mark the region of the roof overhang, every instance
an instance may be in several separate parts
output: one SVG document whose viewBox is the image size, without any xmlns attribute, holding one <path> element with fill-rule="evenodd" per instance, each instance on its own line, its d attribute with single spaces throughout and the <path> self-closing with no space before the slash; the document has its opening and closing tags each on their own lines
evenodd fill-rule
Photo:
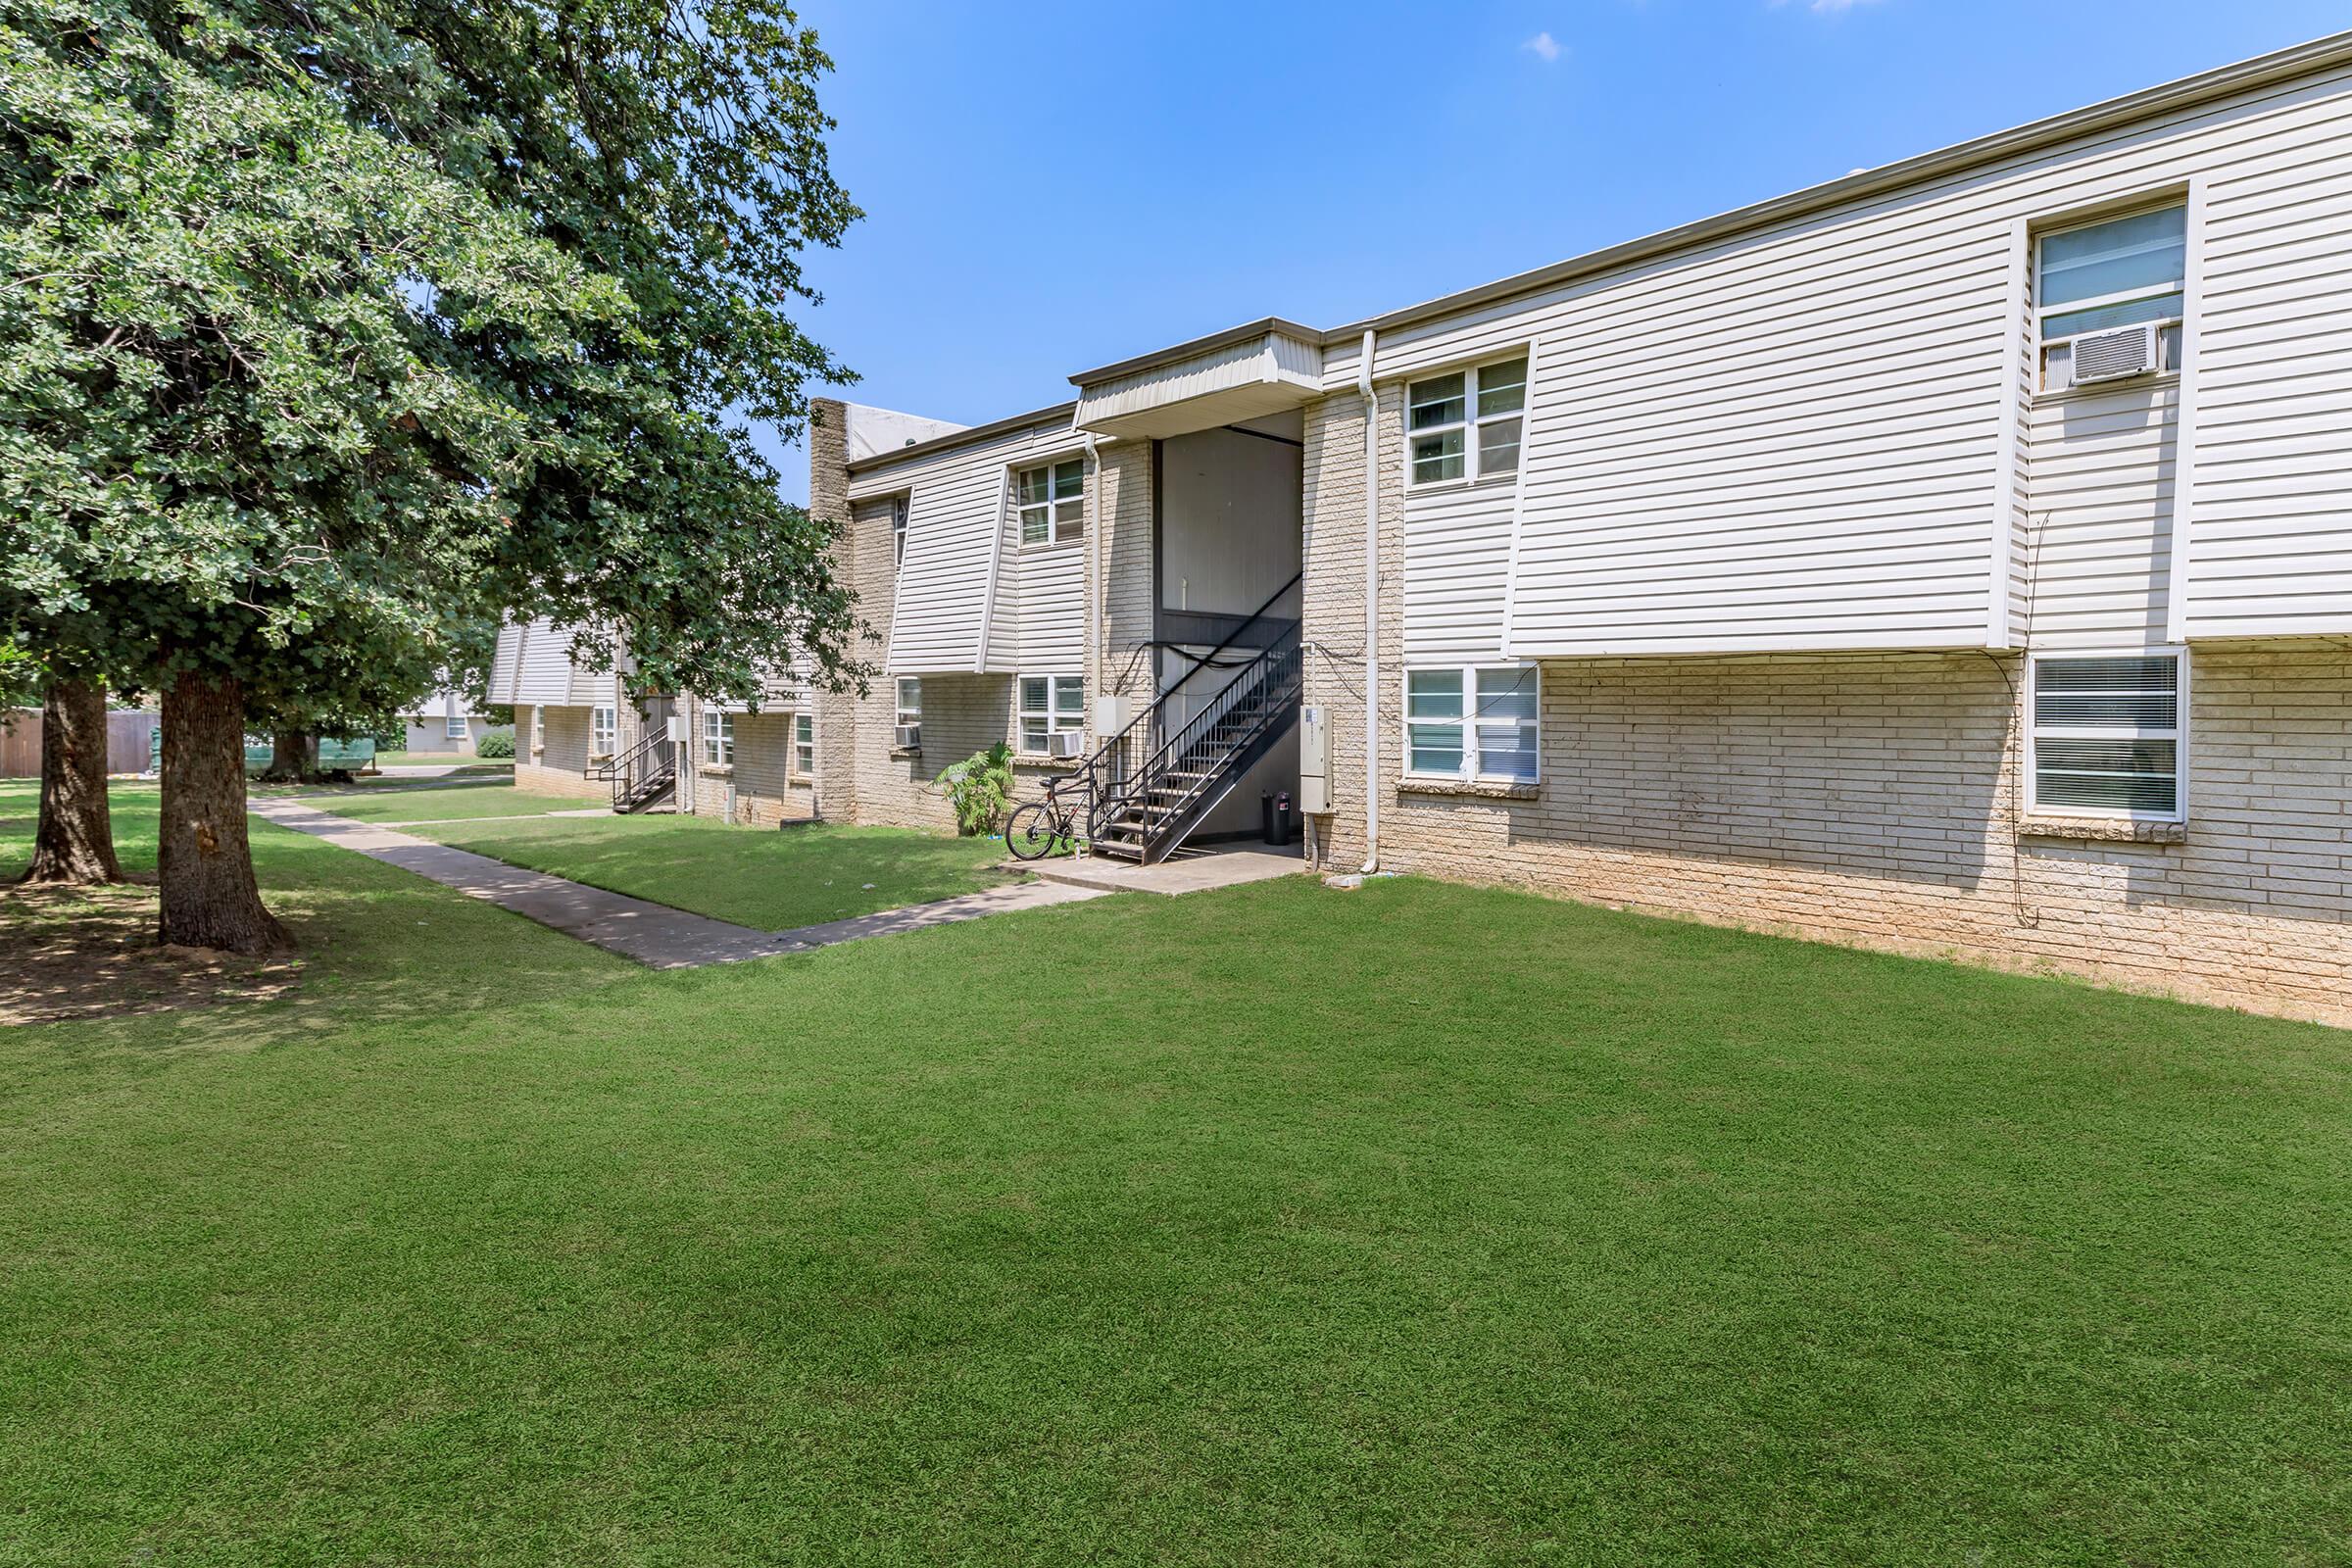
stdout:
<svg viewBox="0 0 2352 1568">
<path fill-rule="evenodd" d="M 1255 418 L 1299 407 L 1321 393 L 1322 352 L 1317 332 L 1278 318 L 1271 318 L 1071 377 L 1080 390 L 1072 421 L 1079 428 L 1120 438 L 1167 437 Z"/>
</svg>

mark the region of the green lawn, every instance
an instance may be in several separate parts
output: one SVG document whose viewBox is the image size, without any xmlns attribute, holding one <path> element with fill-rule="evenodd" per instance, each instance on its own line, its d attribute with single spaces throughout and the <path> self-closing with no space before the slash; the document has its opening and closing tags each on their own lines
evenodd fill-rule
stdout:
<svg viewBox="0 0 2352 1568">
<path fill-rule="evenodd" d="M 448 753 L 428 753 L 379 752 L 374 759 L 376 766 L 458 766 L 469 772 L 503 772 L 511 775 L 514 765 L 513 759 L 483 760 L 467 754 Z"/>
<path fill-rule="evenodd" d="M 1006 856 L 1002 840 L 954 838 L 898 829 L 799 823 L 783 830 L 738 827 L 693 816 L 660 815 L 437 824 L 414 829 L 423 836 L 512 863 L 760 929 L 781 930 L 956 896 L 1013 879 L 996 867 Z"/>
<path fill-rule="evenodd" d="M 720 969 L 650 974 L 319 842 L 257 825 L 264 881 L 312 946 L 302 993 L 262 1006 L 0 1031 L 0 1563 L 629 1565 L 856 1563 L 2313 1564 L 2352 1560 L 2352 1036 L 2108 993 L 1403 879 L 1342 895 L 1301 878 L 1173 901 L 1129 895 Z M 25 831 L 23 791 L 0 797 L 0 875 Z M 150 857 L 147 795 L 122 807 L 133 859 Z"/>
<path fill-rule="evenodd" d="M 429 782 L 405 786 L 381 785 L 348 788 L 313 788 L 277 792 L 307 806 L 358 820 L 395 824 L 437 820 L 541 815 L 550 812 L 598 808 L 603 803 L 594 799 L 518 790 L 507 778 L 450 783 Z"/>
</svg>

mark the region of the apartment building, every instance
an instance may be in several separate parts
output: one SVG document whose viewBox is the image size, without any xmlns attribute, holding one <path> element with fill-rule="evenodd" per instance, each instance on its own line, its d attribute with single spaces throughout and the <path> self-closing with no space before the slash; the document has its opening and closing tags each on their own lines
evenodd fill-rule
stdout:
<svg viewBox="0 0 2352 1568">
<path fill-rule="evenodd" d="M 1071 401 L 966 430 L 823 404 L 812 443 L 811 509 L 838 523 L 884 680 L 863 700 L 806 693 L 760 735 L 760 810 L 945 826 L 936 771 L 991 739 L 1014 744 L 1028 787 L 1074 774 L 1090 786 L 1099 850 L 1149 858 L 1254 821 L 1261 790 L 1299 797 L 1313 865 L 1425 871 L 1890 948 L 1951 952 L 2332 1015 L 2352 1010 L 2352 34 L 2232 66 L 1334 329 L 1270 318 L 1074 375 Z M 750 768 L 747 713 L 696 766 Z M 743 810 L 698 787 L 688 808 Z"/>
</svg>

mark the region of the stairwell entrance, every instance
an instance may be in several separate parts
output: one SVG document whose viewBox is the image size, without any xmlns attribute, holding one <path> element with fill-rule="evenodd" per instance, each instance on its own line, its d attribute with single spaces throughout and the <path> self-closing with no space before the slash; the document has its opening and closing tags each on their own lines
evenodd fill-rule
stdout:
<svg viewBox="0 0 2352 1568">
<path fill-rule="evenodd" d="M 1149 695 L 1127 729 L 1106 739 L 1080 771 L 1094 806 L 1090 836 L 1098 853 L 1151 864 L 1184 845 L 1259 836 L 1264 796 L 1297 794 L 1298 761 L 1295 738 L 1304 655 L 1299 640 L 1303 427 L 1300 416 L 1292 412 L 1153 440 L 1153 618 L 1151 637 L 1134 651 L 1126 691 L 1142 685 Z"/>
</svg>

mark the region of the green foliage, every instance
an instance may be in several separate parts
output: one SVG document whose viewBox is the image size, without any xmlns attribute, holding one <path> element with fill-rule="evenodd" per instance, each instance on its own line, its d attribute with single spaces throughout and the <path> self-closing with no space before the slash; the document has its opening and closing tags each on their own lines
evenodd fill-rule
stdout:
<svg viewBox="0 0 2352 1568">
<path fill-rule="evenodd" d="M 511 760 L 516 756 L 514 738 L 511 733 L 487 733 L 476 742 L 475 755 L 483 760 Z"/>
<path fill-rule="evenodd" d="M 1011 770 L 1012 750 L 1002 741 L 943 769 L 934 781 L 946 790 L 960 833 L 967 836 L 994 832 L 1010 803 L 1013 781 Z"/>
<path fill-rule="evenodd" d="M 478 673 L 502 611 L 604 628 L 624 621 L 649 684 L 749 696 L 760 669 L 795 655 L 822 680 L 856 683 L 850 597 L 829 573 L 825 530 L 775 497 L 775 478 L 736 422 L 747 414 L 793 434 L 806 410 L 803 382 L 847 373 L 791 322 L 803 245 L 834 243 L 856 212 L 829 174 L 813 82 L 829 63 L 788 12 L 764 1 L 678 9 L 654 0 L 557 0 L 540 7 L 255 0 L 0 0 L 0 608 L 25 643 L 152 690 L 185 672 L 242 682 L 254 722 L 360 723 L 409 705 L 446 672 Z"/>
</svg>

